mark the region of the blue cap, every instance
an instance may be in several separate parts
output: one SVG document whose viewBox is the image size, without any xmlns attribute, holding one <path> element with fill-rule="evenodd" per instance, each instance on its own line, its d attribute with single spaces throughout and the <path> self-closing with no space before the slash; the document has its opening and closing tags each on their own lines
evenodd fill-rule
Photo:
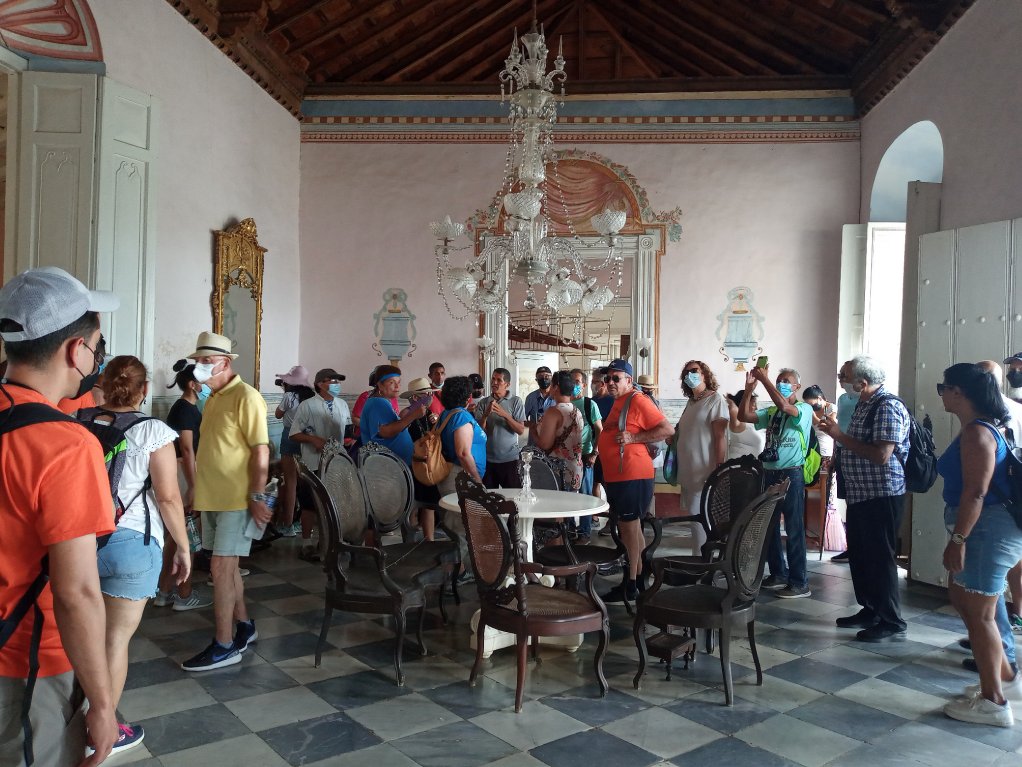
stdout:
<svg viewBox="0 0 1022 767">
<path fill-rule="evenodd" d="M 625 373 L 630 377 L 634 377 L 632 365 L 627 360 L 621 359 L 615 359 L 608 364 L 607 371 L 617 371 Z"/>
</svg>

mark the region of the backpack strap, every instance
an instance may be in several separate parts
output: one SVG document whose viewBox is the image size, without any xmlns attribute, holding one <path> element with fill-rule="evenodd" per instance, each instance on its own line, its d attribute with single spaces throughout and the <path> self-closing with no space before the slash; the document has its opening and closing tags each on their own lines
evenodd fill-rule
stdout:
<svg viewBox="0 0 1022 767">
<path fill-rule="evenodd" d="M 442 421 L 437 423 L 433 428 L 436 432 L 442 433 L 445 428 L 447 424 L 457 411 L 458 410 L 463 410 L 463 408 L 457 408 L 451 411 Z"/>
<path fill-rule="evenodd" d="M 591 417 L 591 409 L 593 401 L 591 398 L 585 397 L 583 399 L 583 408 L 582 410 L 585 422 L 591 429 L 594 423 Z"/>
<path fill-rule="evenodd" d="M 625 401 L 619 414 L 618 423 L 619 432 L 623 434 L 626 430 L 627 420 L 628 413 L 632 399 L 640 392 L 634 390 Z M 619 447 L 619 470 L 623 472 L 624 468 L 623 463 L 625 451 L 625 446 L 623 442 Z"/>
</svg>

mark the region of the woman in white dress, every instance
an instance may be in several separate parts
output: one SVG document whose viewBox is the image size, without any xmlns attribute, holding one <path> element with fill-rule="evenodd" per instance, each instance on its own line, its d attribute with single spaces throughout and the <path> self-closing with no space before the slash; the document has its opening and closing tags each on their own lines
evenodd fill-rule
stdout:
<svg viewBox="0 0 1022 767">
<path fill-rule="evenodd" d="M 743 389 L 733 395 L 729 394 L 726 398 L 728 403 L 729 415 L 728 435 L 729 439 L 728 452 L 728 460 L 750 455 L 757 458 L 765 447 L 765 431 L 755 429 L 754 425 L 746 424 L 738 419 L 738 411 L 745 394 Z M 756 395 L 753 394 L 753 406 L 756 407 Z"/>
<path fill-rule="evenodd" d="M 706 363 L 692 359 L 683 366 L 681 377 L 682 389 L 689 400 L 676 429 L 678 480 L 681 490 L 681 504 L 690 513 L 697 513 L 704 484 L 708 477 L 727 457 L 727 431 L 729 416 L 727 402 L 719 392 L 716 378 Z M 700 525 L 693 529 L 694 550 L 698 551 L 705 542 L 705 531 Z"/>
</svg>

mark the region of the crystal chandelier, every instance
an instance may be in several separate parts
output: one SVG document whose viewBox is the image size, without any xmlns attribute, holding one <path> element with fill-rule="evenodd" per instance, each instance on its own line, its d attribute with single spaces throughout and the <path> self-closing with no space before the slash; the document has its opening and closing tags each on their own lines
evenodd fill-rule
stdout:
<svg viewBox="0 0 1022 767">
<path fill-rule="evenodd" d="M 506 317 L 508 290 L 516 280 L 525 284 L 524 308 L 546 318 L 547 325 L 560 314 L 576 316 L 576 336 L 581 336 L 584 317 L 602 309 L 615 297 L 610 285 L 621 286 L 622 261 L 616 235 L 626 223 L 626 212 L 607 209 L 591 218 L 591 225 L 610 250 L 604 258 L 586 259 L 583 251 L 590 246 L 577 233 L 568 213 L 561 184 L 553 183 L 556 200 L 550 200 L 547 170 L 548 162 L 556 179 L 557 165 L 553 147 L 553 128 L 557 121 L 557 100 L 552 90 L 560 83 L 562 98 L 566 76 L 561 46 L 551 71 L 547 72 L 548 51 L 541 25 L 537 31 L 535 14 L 531 31 L 518 40 L 517 30 L 500 76 L 502 104 L 508 87 L 510 138 L 502 187 L 488 229 L 497 233 L 486 238 L 481 251 L 462 265 L 452 265 L 452 254 L 467 250 L 473 246 L 456 247 L 453 243 L 465 233 L 466 226 L 447 217 L 430 225 L 438 242 L 435 248 L 438 291 L 452 317 L 462 319 L 473 314 L 493 312 Z M 570 236 L 560 237 L 552 235 L 545 215 L 556 204 Z"/>
</svg>

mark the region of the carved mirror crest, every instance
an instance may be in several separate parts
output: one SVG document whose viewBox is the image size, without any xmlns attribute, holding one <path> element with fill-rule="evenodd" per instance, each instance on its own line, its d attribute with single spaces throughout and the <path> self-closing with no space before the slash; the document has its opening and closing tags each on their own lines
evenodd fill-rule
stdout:
<svg viewBox="0 0 1022 767">
<path fill-rule="evenodd" d="M 234 368 L 244 381 L 258 389 L 259 383 L 264 254 L 266 249 L 258 245 L 256 224 L 251 217 L 220 231 L 215 231 L 214 278 L 211 300 L 214 332 L 227 336 L 233 341 L 233 351 L 240 356 L 234 361 Z"/>
</svg>

